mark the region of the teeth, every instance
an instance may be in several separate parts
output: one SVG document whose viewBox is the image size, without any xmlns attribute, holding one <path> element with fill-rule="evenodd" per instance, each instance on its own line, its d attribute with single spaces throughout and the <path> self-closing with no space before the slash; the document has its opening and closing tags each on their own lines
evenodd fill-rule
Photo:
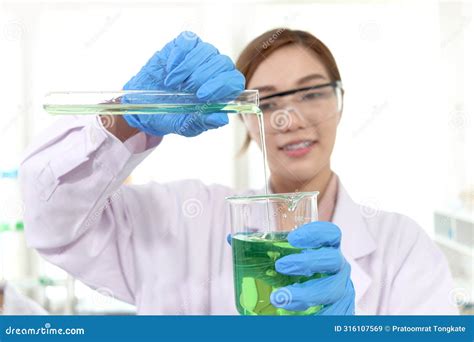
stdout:
<svg viewBox="0 0 474 342">
<path fill-rule="evenodd" d="M 295 150 L 308 147 L 309 146 L 312 144 L 312 141 L 304 141 L 296 144 L 292 144 L 286 145 L 282 148 L 285 150 Z"/>
</svg>

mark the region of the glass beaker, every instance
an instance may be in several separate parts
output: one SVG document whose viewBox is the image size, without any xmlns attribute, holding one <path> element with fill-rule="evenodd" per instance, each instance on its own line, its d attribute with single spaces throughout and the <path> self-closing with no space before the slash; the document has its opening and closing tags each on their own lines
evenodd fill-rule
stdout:
<svg viewBox="0 0 474 342">
<path fill-rule="evenodd" d="M 317 200 L 318 192 L 304 192 L 300 193 L 293 193 L 227 197 L 230 208 L 235 300 L 236 306 L 240 314 L 245 315 L 308 315 L 317 313 L 323 306 L 311 307 L 304 311 L 291 311 L 273 306 L 270 301 L 270 295 L 274 290 L 288 285 L 322 277 L 324 275 L 316 274 L 310 277 L 302 276 L 290 276 L 278 273 L 275 269 L 275 261 L 289 254 L 300 253 L 302 249 L 293 247 L 288 243 L 287 236 L 290 231 L 306 223 L 317 221 L 318 217 Z M 287 300 L 292 298 L 280 298 L 279 302 Z"/>
<path fill-rule="evenodd" d="M 153 90 L 124 90 L 122 91 L 104 91 L 92 92 L 82 91 L 50 92 L 45 97 L 43 107 L 50 115 L 93 115 L 154 114 L 207 114 L 220 112 L 242 114 L 259 112 L 259 99 L 257 90 L 246 90 L 233 96 L 221 97 L 215 101 L 197 99 L 196 94 Z"/>
</svg>

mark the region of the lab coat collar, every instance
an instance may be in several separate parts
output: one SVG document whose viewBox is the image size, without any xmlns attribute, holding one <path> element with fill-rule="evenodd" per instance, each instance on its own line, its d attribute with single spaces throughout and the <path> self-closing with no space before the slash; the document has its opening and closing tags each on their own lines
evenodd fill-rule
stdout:
<svg viewBox="0 0 474 342">
<path fill-rule="evenodd" d="M 337 225 L 338 225 L 342 232 L 342 239 L 343 251 L 354 259 L 357 259 L 372 253 L 376 248 L 376 244 L 373 237 L 369 232 L 367 228 L 367 223 L 362 214 L 361 206 L 353 201 L 339 180 L 337 200 L 332 222 Z"/>
<path fill-rule="evenodd" d="M 337 201 L 332 222 L 338 226 L 342 230 L 341 248 L 346 259 L 351 266 L 351 276 L 355 291 L 356 314 L 363 313 L 358 303 L 363 296 L 367 291 L 372 281 L 371 277 L 362 267 L 359 262 L 364 257 L 369 255 L 375 251 L 376 245 L 374 238 L 367 229 L 367 224 L 362 214 L 361 207 L 352 200 L 339 180 Z"/>
</svg>

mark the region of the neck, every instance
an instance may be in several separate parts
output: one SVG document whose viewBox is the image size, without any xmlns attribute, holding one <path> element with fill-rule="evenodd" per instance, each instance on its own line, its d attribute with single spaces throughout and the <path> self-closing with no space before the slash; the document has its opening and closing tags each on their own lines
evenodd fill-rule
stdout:
<svg viewBox="0 0 474 342">
<path fill-rule="evenodd" d="M 309 191 L 318 191 L 320 192 L 318 196 L 319 198 L 323 197 L 326 190 L 328 184 L 331 178 L 333 173 L 329 165 L 327 165 L 311 179 L 306 181 L 298 181 L 281 178 L 277 175 L 272 175 L 270 182 L 271 183 L 271 187 L 274 193 L 304 192 Z"/>
</svg>

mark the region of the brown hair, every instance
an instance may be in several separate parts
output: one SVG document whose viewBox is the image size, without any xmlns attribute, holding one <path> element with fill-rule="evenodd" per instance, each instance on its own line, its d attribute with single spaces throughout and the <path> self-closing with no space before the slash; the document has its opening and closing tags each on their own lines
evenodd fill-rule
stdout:
<svg viewBox="0 0 474 342">
<path fill-rule="evenodd" d="M 326 45 L 313 35 L 305 31 L 293 30 L 286 28 L 277 28 L 266 32 L 251 41 L 242 52 L 238 58 L 236 64 L 237 69 L 244 75 L 248 83 L 252 77 L 260 63 L 278 49 L 284 46 L 295 44 L 300 45 L 316 53 L 322 63 L 326 68 L 332 82 L 341 80 L 340 74 L 335 60 L 332 54 Z M 251 136 L 247 133 L 246 139 L 241 149 L 240 153 L 245 152 L 251 141 Z"/>
</svg>

